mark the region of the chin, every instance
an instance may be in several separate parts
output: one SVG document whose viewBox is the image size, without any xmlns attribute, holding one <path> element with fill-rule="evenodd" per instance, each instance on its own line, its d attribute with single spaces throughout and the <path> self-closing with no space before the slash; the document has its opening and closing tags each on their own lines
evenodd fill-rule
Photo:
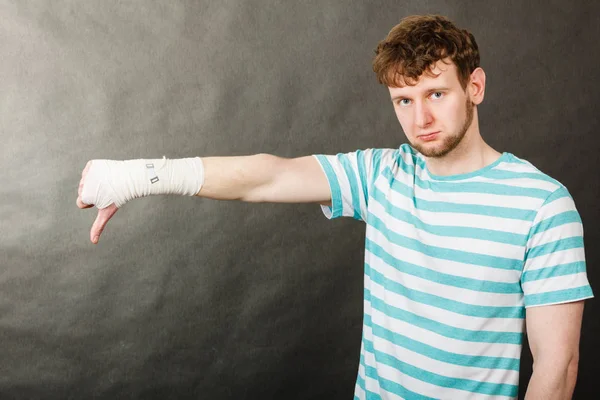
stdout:
<svg viewBox="0 0 600 400">
<path fill-rule="evenodd" d="M 457 147 L 457 146 L 460 141 L 450 140 L 447 138 L 438 138 L 437 140 L 430 142 L 423 142 L 419 143 L 417 138 L 417 143 L 411 143 L 412 147 L 414 148 L 425 157 L 436 158 L 440 158 L 445 156 Z"/>
<path fill-rule="evenodd" d="M 425 148 L 421 147 L 416 149 L 423 155 L 427 157 L 434 158 L 439 158 L 443 157 L 452 151 L 452 149 L 446 148 L 442 148 L 438 147 L 434 148 Z"/>
</svg>

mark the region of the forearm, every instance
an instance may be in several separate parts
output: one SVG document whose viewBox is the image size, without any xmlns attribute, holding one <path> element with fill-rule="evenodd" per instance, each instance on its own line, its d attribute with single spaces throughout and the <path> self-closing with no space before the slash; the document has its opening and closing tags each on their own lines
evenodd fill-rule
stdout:
<svg viewBox="0 0 600 400">
<path fill-rule="evenodd" d="M 197 196 L 221 200 L 260 201 L 256 194 L 262 188 L 269 185 L 273 181 L 282 159 L 276 156 L 267 154 L 258 154 L 247 156 L 219 157 L 202 157 L 204 168 L 204 183 Z"/>
<path fill-rule="evenodd" d="M 571 399 L 575 387 L 577 376 L 577 362 L 573 362 L 566 364 L 569 366 L 564 366 L 559 363 L 553 363 L 550 362 L 538 365 L 534 365 L 534 370 L 527 389 L 525 400 L 566 400 Z"/>
</svg>

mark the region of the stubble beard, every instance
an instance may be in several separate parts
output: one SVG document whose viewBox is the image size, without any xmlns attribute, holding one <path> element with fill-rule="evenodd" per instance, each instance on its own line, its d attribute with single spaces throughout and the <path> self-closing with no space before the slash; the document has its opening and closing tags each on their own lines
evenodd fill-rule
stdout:
<svg viewBox="0 0 600 400">
<path fill-rule="evenodd" d="M 464 137 L 473 120 L 474 112 L 474 103 L 469 99 L 467 99 L 466 104 L 465 120 L 460 130 L 454 134 L 446 136 L 443 141 L 439 146 L 432 147 L 428 147 L 426 143 L 424 145 L 417 143 L 411 143 L 412 147 L 416 149 L 418 152 L 427 157 L 438 158 L 444 157 L 458 146 Z"/>
</svg>

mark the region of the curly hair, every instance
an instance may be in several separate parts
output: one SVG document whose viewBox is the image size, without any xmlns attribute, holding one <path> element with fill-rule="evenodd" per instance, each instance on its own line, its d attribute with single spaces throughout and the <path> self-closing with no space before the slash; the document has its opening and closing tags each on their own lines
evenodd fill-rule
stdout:
<svg viewBox="0 0 600 400">
<path fill-rule="evenodd" d="M 380 83 L 390 87 L 399 87 L 416 84 L 420 76 L 424 73 L 434 76 L 431 70 L 435 63 L 441 59 L 444 63 L 446 58 L 450 58 L 457 68 L 459 81 L 464 91 L 468 83 L 471 73 L 479 66 L 480 60 L 479 51 L 474 36 L 466 30 L 457 28 L 447 17 L 437 15 L 408 16 L 392 29 L 384 40 L 379 43 L 375 51 L 376 55 L 373 60 L 373 69 Z"/>
</svg>

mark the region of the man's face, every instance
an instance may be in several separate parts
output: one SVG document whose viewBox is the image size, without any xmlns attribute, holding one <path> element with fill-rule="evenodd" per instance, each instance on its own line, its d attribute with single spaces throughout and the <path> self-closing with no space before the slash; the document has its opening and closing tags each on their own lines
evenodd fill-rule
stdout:
<svg viewBox="0 0 600 400">
<path fill-rule="evenodd" d="M 426 74 L 422 75 L 416 85 L 412 86 L 407 85 L 401 88 L 389 87 L 391 97 L 397 117 L 412 147 L 427 157 L 442 157 L 457 147 L 473 123 L 474 105 L 459 83 L 456 67 L 453 63 L 446 64 L 439 60 L 431 71 L 437 76 L 433 77 Z"/>
</svg>

